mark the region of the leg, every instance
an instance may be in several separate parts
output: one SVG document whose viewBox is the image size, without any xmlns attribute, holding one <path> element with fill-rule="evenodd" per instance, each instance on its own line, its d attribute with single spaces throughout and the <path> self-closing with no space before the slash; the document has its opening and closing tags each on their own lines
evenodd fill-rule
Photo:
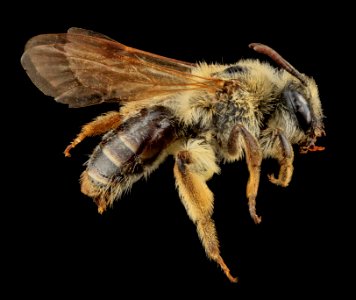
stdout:
<svg viewBox="0 0 356 300">
<path fill-rule="evenodd" d="M 98 135 L 103 134 L 112 129 L 116 128 L 120 123 L 120 116 L 119 112 L 113 111 L 108 113 L 107 113 L 98 117 L 91 122 L 83 126 L 81 131 L 73 141 L 67 147 L 64 152 L 66 157 L 70 157 L 70 150 L 83 141 L 86 137 Z"/>
<path fill-rule="evenodd" d="M 248 200 L 250 214 L 255 223 L 257 224 L 261 222 L 261 218 L 257 215 L 256 210 L 256 198 L 258 190 L 260 175 L 260 168 L 262 160 L 262 152 L 258 142 L 254 136 L 243 126 L 238 123 L 232 130 L 229 138 L 228 145 L 228 150 L 231 155 L 237 152 L 237 145 L 238 137 L 240 133 L 244 141 L 244 148 L 246 159 L 247 164 L 250 176 L 248 180 L 246 193 Z"/>
<path fill-rule="evenodd" d="M 293 164 L 294 154 L 292 146 L 285 136 L 281 130 L 277 129 L 274 132 L 276 140 L 278 138 L 279 144 L 277 141 L 275 153 L 275 158 L 279 161 L 280 167 L 278 178 L 277 178 L 272 174 L 268 176 L 270 181 L 275 184 L 285 187 L 288 185 L 292 177 L 293 171 Z"/>
<path fill-rule="evenodd" d="M 182 202 L 184 205 L 191 220 L 196 224 L 198 234 L 208 257 L 218 263 L 228 278 L 232 282 L 237 282 L 237 278 L 231 276 L 229 269 L 220 255 L 219 244 L 214 223 L 211 217 L 213 210 L 213 195 L 205 183 L 206 179 L 202 172 L 199 172 L 199 169 L 205 169 L 204 165 L 215 164 L 215 162 L 207 162 L 207 157 L 198 156 L 199 151 L 196 152 L 188 147 L 187 149 L 181 151 L 176 154 L 176 162 L 174 168 L 174 174 L 176 179 L 176 183 Z"/>
</svg>

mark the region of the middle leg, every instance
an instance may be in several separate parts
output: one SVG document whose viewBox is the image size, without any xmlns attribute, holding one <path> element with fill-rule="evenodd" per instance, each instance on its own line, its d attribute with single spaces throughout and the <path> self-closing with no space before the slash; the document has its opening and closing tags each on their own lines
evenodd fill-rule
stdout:
<svg viewBox="0 0 356 300">
<path fill-rule="evenodd" d="M 261 222 L 261 217 L 258 216 L 256 212 L 256 197 L 257 195 L 260 177 L 260 168 L 262 160 L 262 152 L 258 142 L 254 136 L 241 124 L 236 124 L 232 130 L 229 137 L 228 146 L 228 150 L 231 156 L 237 153 L 237 144 L 239 140 L 239 135 L 241 135 L 243 139 L 244 151 L 245 151 L 246 161 L 250 175 L 247 184 L 246 193 L 248 200 L 250 214 L 255 223 L 257 224 Z"/>
</svg>

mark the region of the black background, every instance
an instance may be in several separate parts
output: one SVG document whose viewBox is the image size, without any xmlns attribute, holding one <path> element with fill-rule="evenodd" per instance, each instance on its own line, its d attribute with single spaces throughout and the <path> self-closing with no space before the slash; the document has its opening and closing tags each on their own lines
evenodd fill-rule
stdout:
<svg viewBox="0 0 356 300">
<path fill-rule="evenodd" d="M 141 293 L 147 296 L 159 295 L 170 297 L 177 294 L 213 295 L 215 291 L 221 296 L 264 295 L 289 297 L 293 295 L 316 295 L 345 290 L 337 284 L 345 281 L 342 270 L 345 226 L 341 220 L 350 199 L 346 194 L 348 176 L 341 168 L 341 157 L 347 158 L 346 166 L 351 167 L 352 159 L 348 158 L 352 152 L 345 137 L 350 130 L 346 94 L 349 88 L 342 74 L 347 52 L 343 36 L 347 29 L 347 18 L 336 24 L 334 15 L 346 15 L 347 8 L 324 7 L 322 11 L 303 6 L 287 8 L 282 13 L 271 7 L 218 3 L 195 10 L 182 4 L 146 5 L 102 2 L 77 8 L 47 2 L 45 6 L 28 5 L 8 10 L 13 18 L 2 28 L 6 34 L 9 67 L 3 88 L 10 93 L 4 95 L 2 115 L 11 119 L 3 125 L 4 139 L 4 169 L 7 177 L 3 190 L 4 248 L 8 251 L 4 259 L 6 278 L 14 294 L 23 292 L 36 295 L 79 295 L 101 293 L 104 300 L 109 292 L 116 298 L 128 291 L 132 297 Z M 209 262 L 199 241 L 194 226 L 186 214 L 174 186 L 173 160 L 169 159 L 147 180 L 136 183 L 129 194 L 123 197 L 113 208 L 101 216 L 90 199 L 81 194 L 78 181 L 84 163 L 99 140 L 94 138 L 85 141 L 72 152 L 72 159 L 65 158 L 62 152 L 84 124 L 101 113 L 114 108 L 105 105 L 80 109 L 70 109 L 43 95 L 30 81 L 21 67 L 20 58 L 26 41 L 32 36 L 43 33 L 65 32 L 71 26 L 95 30 L 133 47 L 181 60 L 232 63 L 243 57 L 265 59 L 246 47 L 251 42 L 266 43 L 277 50 L 300 71 L 314 77 L 318 84 L 325 114 L 326 136 L 319 142 L 327 148 L 324 152 L 296 155 L 293 180 L 288 188 L 275 187 L 267 181 L 267 174 L 278 170 L 274 161 L 264 161 L 256 209 L 264 220 L 257 227 L 249 217 L 245 191 L 248 174 L 244 161 L 222 166 L 222 174 L 208 182 L 215 195 L 215 220 L 221 244 L 222 255 L 234 275 L 238 275 L 240 283 L 231 285 L 213 261 Z M 333 9 L 332 13 L 326 13 L 324 9 Z"/>
</svg>

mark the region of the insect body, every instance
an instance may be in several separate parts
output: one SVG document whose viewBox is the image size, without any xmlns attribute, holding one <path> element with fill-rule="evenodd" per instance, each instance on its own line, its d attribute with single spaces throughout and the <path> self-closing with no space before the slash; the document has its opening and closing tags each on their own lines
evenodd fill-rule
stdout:
<svg viewBox="0 0 356 300">
<path fill-rule="evenodd" d="M 236 282 L 220 255 L 217 235 L 212 218 L 213 206 L 213 195 L 206 183 L 214 174 L 219 173 L 219 163 L 236 161 L 245 157 L 250 175 L 247 184 L 247 196 L 250 214 L 256 224 L 262 220 L 256 213 L 256 199 L 260 176 L 261 159 L 269 157 L 277 159 L 280 165 L 279 176 L 270 175 L 269 179 L 274 184 L 285 186 L 289 184 L 293 171 L 293 144 L 299 144 L 301 153 L 324 149 L 315 145 L 317 138 L 323 135 L 323 115 L 316 84 L 313 79 L 300 73 L 271 48 L 261 44 L 250 44 L 251 48 L 272 58 L 281 69 L 274 68 L 269 64 L 255 60 L 241 60 L 232 65 L 206 64 L 193 64 L 163 57 L 125 46 L 103 35 L 82 29 L 72 28 L 66 33 L 35 36 L 27 44 L 21 62 L 34 84 L 47 95 L 54 97 L 56 101 L 67 104 L 71 107 L 81 107 L 107 102 L 117 102 L 121 105 L 118 109 L 101 116 L 84 126 L 79 134 L 65 150 L 65 155 L 70 157 L 70 151 L 86 137 L 96 135 L 103 135 L 102 142 L 96 147 L 81 177 L 81 191 L 95 200 L 100 214 L 138 180 L 149 175 L 170 155 L 175 157 L 174 172 L 177 189 L 189 216 L 196 225 L 198 233 L 208 257 L 219 264 L 230 281 Z"/>
</svg>

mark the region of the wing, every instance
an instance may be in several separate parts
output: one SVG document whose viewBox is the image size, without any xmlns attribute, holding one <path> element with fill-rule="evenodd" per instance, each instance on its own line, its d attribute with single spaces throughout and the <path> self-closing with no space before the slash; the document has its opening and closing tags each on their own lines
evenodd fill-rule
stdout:
<svg viewBox="0 0 356 300">
<path fill-rule="evenodd" d="M 214 78 L 205 78 L 191 74 L 191 70 L 196 66 L 190 63 L 163 57 L 126 46 L 98 33 L 78 28 L 70 28 L 67 33 L 59 34 L 47 34 L 34 37 L 27 42 L 21 62 L 31 80 L 44 94 L 54 97 L 56 101 L 67 104 L 71 107 L 82 107 L 106 102 L 119 101 L 138 101 L 150 99 L 157 101 L 166 99 L 177 93 L 200 89 L 210 92 L 214 92 L 224 84 L 221 80 Z"/>
</svg>

